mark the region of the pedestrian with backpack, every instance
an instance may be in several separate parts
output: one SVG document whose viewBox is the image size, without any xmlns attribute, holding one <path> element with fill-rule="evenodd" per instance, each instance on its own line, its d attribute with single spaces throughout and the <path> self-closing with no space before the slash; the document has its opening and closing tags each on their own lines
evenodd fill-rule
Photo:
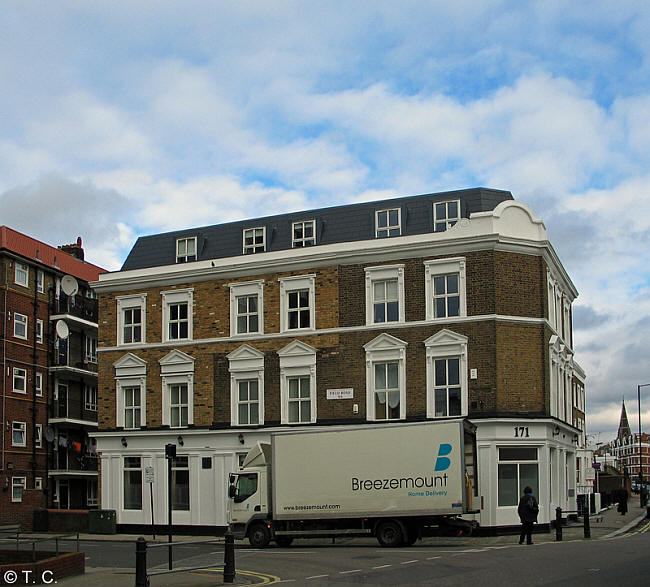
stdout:
<svg viewBox="0 0 650 587">
<path fill-rule="evenodd" d="M 520 544 L 524 544 L 524 539 L 525 537 L 528 545 L 532 544 L 532 532 L 534 523 L 536 523 L 539 510 L 538 503 L 532 492 L 532 488 L 528 486 L 524 490 L 524 494 L 519 501 L 518 512 L 522 526 L 519 543 Z"/>
</svg>

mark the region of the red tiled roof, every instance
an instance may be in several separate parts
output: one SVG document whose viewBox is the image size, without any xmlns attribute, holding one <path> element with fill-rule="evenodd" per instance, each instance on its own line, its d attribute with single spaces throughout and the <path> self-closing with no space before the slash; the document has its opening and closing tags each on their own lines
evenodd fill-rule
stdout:
<svg viewBox="0 0 650 587">
<path fill-rule="evenodd" d="M 70 254 L 14 230 L 6 226 L 0 226 L 0 249 L 5 249 L 23 257 L 53 268 L 63 273 L 68 274 L 87 282 L 96 281 L 101 273 L 108 272 L 105 269 L 78 259 Z"/>
</svg>

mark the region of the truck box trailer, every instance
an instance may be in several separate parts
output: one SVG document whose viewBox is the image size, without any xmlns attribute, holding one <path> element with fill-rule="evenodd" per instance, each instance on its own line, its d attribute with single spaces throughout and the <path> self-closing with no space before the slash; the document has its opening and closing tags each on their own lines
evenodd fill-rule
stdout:
<svg viewBox="0 0 650 587">
<path fill-rule="evenodd" d="M 333 537 L 343 535 L 373 535 L 384 546 L 412 545 L 417 538 L 452 523 L 452 519 L 471 511 L 476 477 L 475 438 L 474 427 L 465 419 L 421 423 L 366 425 L 362 428 L 339 427 L 305 431 L 273 432 L 270 444 L 259 443 L 247 455 L 240 470 L 230 475 L 230 499 L 231 530 L 237 539 L 247 537 L 252 545 L 265 548 L 272 539 L 282 546 L 288 546 L 295 537 Z"/>
</svg>

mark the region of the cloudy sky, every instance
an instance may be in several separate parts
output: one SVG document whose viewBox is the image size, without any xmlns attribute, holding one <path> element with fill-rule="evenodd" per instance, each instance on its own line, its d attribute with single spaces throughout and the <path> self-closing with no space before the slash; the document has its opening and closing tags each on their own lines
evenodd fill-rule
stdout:
<svg viewBox="0 0 650 587">
<path fill-rule="evenodd" d="M 83 238 L 88 260 L 118 270 L 138 235 L 319 206 L 480 186 L 507 189 L 543 218 L 556 250 L 580 292 L 575 308 L 576 358 L 588 374 L 588 431 L 606 442 L 616 433 L 623 396 L 635 430 L 637 384 L 650 382 L 650 196 L 650 6 L 646 0 L 509 2 L 496 0 L 416 1 L 202 1 L 4 0 L 0 38 L 0 222 L 55 245 Z M 644 389 L 643 417 L 650 429 L 650 387 Z"/>
</svg>

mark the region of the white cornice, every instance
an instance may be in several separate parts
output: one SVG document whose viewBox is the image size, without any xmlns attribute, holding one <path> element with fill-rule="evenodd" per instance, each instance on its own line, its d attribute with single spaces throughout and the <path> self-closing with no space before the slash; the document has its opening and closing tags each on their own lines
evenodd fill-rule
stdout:
<svg viewBox="0 0 650 587">
<path fill-rule="evenodd" d="M 394 331 L 407 328 L 442 325 L 452 329 L 454 324 L 462 324 L 491 321 L 537 325 L 545 325 L 551 328 L 550 324 L 546 318 L 538 318 L 491 314 L 487 315 L 475 315 L 464 317 L 454 317 L 429 321 L 425 320 L 400 323 L 386 323 L 345 327 L 327 328 L 301 333 L 301 338 L 307 338 L 324 335 L 353 333 L 366 331 L 371 332 Z M 245 337 L 241 335 L 234 337 L 220 337 L 197 339 L 189 341 L 173 341 L 165 343 L 158 342 L 135 345 L 102 347 L 98 348 L 98 352 L 110 352 L 117 351 L 128 352 L 139 349 L 174 348 L 193 346 L 229 343 L 249 343 L 261 342 L 270 340 L 291 338 L 296 333 L 278 332 L 276 333 L 254 334 Z M 244 344 L 241 346 L 249 346 L 249 344 Z"/>
<path fill-rule="evenodd" d="M 544 224 L 525 203 L 509 200 L 499 204 L 493 211 L 472 214 L 469 219 L 463 218 L 453 227 L 443 232 L 433 232 L 415 235 L 339 243 L 199 261 L 102 274 L 91 286 L 98 292 L 131 291 L 151 287 L 163 287 L 219 279 L 232 279 L 268 273 L 277 273 L 336 265 L 375 262 L 388 262 L 400 259 L 462 254 L 482 250 L 496 250 L 543 256 L 548 265 L 554 269 L 564 283 L 566 290 L 576 297 L 577 291 L 548 240 Z"/>
<path fill-rule="evenodd" d="M 255 275 L 284 272 L 345 264 L 360 264 L 366 262 L 383 262 L 400 259 L 463 254 L 483 250 L 492 250 L 542 256 L 548 264 L 556 268 L 570 290 L 577 297 L 577 291 L 561 264 L 549 241 L 537 242 L 508 238 L 495 234 L 459 239 L 433 240 L 430 234 L 405 237 L 397 237 L 375 241 L 363 241 L 256 254 L 211 261 L 206 261 L 102 274 L 99 281 L 91 284 L 96 292 L 106 293 L 185 284 L 218 279 L 231 279 Z"/>
</svg>

